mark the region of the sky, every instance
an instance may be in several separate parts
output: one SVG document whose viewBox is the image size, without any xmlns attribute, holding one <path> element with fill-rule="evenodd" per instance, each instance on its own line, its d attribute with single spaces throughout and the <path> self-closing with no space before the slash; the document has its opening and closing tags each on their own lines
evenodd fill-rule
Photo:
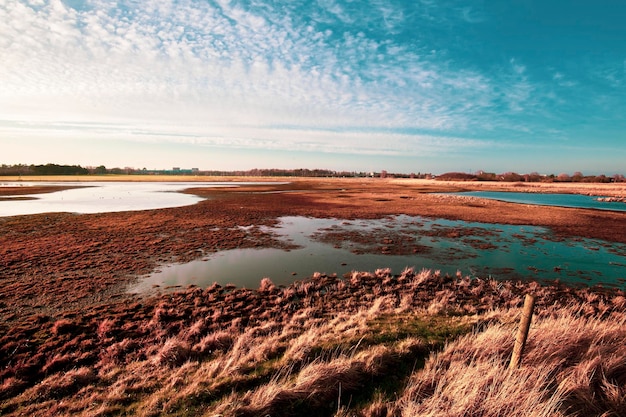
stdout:
<svg viewBox="0 0 626 417">
<path fill-rule="evenodd" d="M 440 173 L 452 171 L 541 173 L 626 174 L 626 3 L 622 0 L 204 0 L 0 0 L 0 164 L 63 164 L 156 169 L 187 168 L 234 170 L 258 168 L 318 168 L 335 170 Z"/>
</svg>

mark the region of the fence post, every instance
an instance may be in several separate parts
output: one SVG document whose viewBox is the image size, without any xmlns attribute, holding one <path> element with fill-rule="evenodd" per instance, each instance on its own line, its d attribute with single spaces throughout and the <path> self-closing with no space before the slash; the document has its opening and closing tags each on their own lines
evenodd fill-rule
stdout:
<svg viewBox="0 0 626 417">
<path fill-rule="evenodd" d="M 520 364 L 528 334 L 534 309 L 535 296 L 527 293 L 525 299 L 522 316 L 520 322 L 511 359 L 509 366 L 509 369 L 517 368 Z"/>
</svg>

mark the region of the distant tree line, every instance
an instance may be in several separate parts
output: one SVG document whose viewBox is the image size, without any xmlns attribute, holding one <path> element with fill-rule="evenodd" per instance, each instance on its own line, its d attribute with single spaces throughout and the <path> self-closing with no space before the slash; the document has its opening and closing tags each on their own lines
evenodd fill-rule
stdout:
<svg viewBox="0 0 626 417">
<path fill-rule="evenodd" d="M 129 167 L 121 168 L 108 168 L 103 165 L 95 167 L 82 167 L 78 165 L 60 165 L 56 164 L 36 165 L 11 165 L 1 164 L 0 169 L 0 175 L 11 176 L 50 175 L 175 175 L 233 176 L 262 177 L 345 177 L 420 178 L 430 178 L 432 174 L 420 174 L 388 173 L 387 171 L 377 172 L 337 171 L 325 169 L 262 169 L 256 168 L 248 170 L 222 171 L 216 170 L 183 169 L 176 167 L 169 170 L 149 170 L 145 168 L 137 169 Z"/>
<path fill-rule="evenodd" d="M 241 176 L 264 177 L 358 177 L 363 178 L 367 177 L 415 178 L 426 178 L 431 177 L 431 174 L 420 174 L 388 173 L 387 171 L 375 172 L 338 171 L 323 169 L 260 169 L 256 168 L 249 170 L 225 171 L 199 171 L 200 174 L 214 176 Z"/>
<path fill-rule="evenodd" d="M 469 181 L 491 181 L 514 182 L 569 182 L 592 183 L 626 182 L 626 178 L 621 174 L 616 174 L 612 176 L 600 175 L 584 175 L 580 172 L 575 172 L 572 176 L 566 173 L 543 175 L 536 172 L 528 174 L 520 174 L 513 172 L 508 172 L 500 174 L 479 171 L 475 173 L 450 172 L 437 176 L 437 179 L 442 180 Z"/>
<path fill-rule="evenodd" d="M 121 168 L 108 168 L 103 165 L 95 167 L 82 167 L 78 165 L 62 165 L 49 163 L 44 165 L 8 165 L 4 164 L 0 165 L 0 175 L 6 176 L 53 175 L 188 175 L 221 176 L 266 177 L 348 177 L 411 178 L 427 179 L 434 178 L 441 180 L 472 181 L 534 182 L 592 182 L 597 183 L 626 182 L 624 175 L 616 174 L 612 176 L 600 175 L 583 175 L 580 171 L 570 175 L 566 173 L 544 175 L 534 172 L 527 174 L 520 174 L 513 172 L 508 172 L 500 174 L 479 171 L 475 173 L 450 172 L 435 176 L 429 173 L 391 173 L 384 170 L 380 172 L 337 171 L 325 169 L 255 169 L 229 171 L 189 169 L 174 168 L 170 170 L 159 170 L 137 169 L 129 167 Z"/>
<path fill-rule="evenodd" d="M 89 174 L 89 170 L 78 165 L 60 165 L 56 164 L 34 165 L 8 165 L 2 164 L 0 167 L 0 175 L 17 175 L 15 176 L 24 175 L 84 175 Z"/>
</svg>

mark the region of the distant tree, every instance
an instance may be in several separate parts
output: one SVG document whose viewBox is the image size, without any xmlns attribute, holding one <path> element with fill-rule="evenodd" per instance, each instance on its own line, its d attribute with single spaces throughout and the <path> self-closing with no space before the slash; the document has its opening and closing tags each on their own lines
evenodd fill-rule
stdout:
<svg viewBox="0 0 626 417">
<path fill-rule="evenodd" d="M 524 180 L 527 182 L 540 182 L 542 179 L 542 175 L 537 172 L 532 172 L 529 174 L 524 175 Z"/>
<path fill-rule="evenodd" d="M 3 164 L 0 168 L 0 174 L 3 175 L 19 176 L 24 175 L 28 175 L 32 174 L 32 166 L 24 165 L 25 164 L 9 165 Z"/>
<path fill-rule="evenodd" d="M 500 175 L 501 180 L 507 182 L 519 182 L 524 180 L 523 176 L 517 173 L 513 172 L 506 172 L 506 173 Z"/>
<path fill-rule="evenodd" d="M 382 170 L 380 174 L 380 178 L 386 178 L 388 174 L 386 170 Z"/>
<path fill-rule="evenodd" d="M 497 180 L 497 176 L 495 173 L 491 173 L 482 171 L 479 171 L 476 175 L 477 179 L 481 181 L 495 181 Z"/>
<path fill-rule="evenodd" d="M 477 178 L 474 174 L 470 174 L 461 172 L 449 172 L 442 174 L 437 177 L 438 179 L 442 180 L 455 181 L 453 180 L 462 181 L 473 181 L 477 179 Z"/>
<path fill-rule="evenodd" d="M 562 182 L 569 182 L 571 181 L 571 177 L 566 173 L 561 173 L 556 177 L 557 181 Z"/>
<path fill-rule="evenodd" d="M 33 165 L 32 170 L 35 175 L 84 175 L 90 172 L 85 168 L 83 168 L 79 165 L 67 165 L 47 164 L 45 165 Z"/>
<path fill-rule="evenodd" d="M 580 182 L 584 179 L 584 175 L 580 172 L 578 171 L 574 173 L 571 179 L 574 182 Z"/>
<path fill-rule="evenodd" d="M 101 166 L 96 167 L 94 171 L 94 174 L 98 175 L 102 175 L 107 174 L 107 170 L 105 166 L 103 165 L 99 165 Z"/>
</svg>

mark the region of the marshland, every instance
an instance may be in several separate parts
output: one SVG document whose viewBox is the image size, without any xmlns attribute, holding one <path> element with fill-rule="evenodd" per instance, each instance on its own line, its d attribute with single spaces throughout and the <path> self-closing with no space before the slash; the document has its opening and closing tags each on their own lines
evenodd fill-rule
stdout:
<svg viewBox="0 0 626 417">
<path fill-rule="evenodd" d="M 236 183 L 218 188 L 197 182 L 178 189 L 194 199 L 192 204 L 157 209 L 79 214 L 62 211 L 0 217 L 0 388 L 0 415 L 57 415 L 112 416 L 121 415 L 288 416 L 539 415 L 626 415 L 626 299 L 623 280 L 626 276 L 626 212 L 513 203 L 453 193 L 468 191 L 506 191 L 622 198 L 626 193 L 624 184 L 561 184 L 481 183 L 388 179 L 326 179 Z M 464 242 L 473 251 L 502 252 L 494 236 L 474 224 L 541 229 L 548 242 L 572 244 L 593 242 L 590 252 L 611 254 L 613 267 L 595 281 L 553 280 L 556 264 L 545 277 L 538 271 L 521 268 L 514 278 L 463 268 L 459 253 L 439 253 L 436 267 L 422 258 L 409 265 L 389 267 L 395 257 L 428 254 L 425 242 L 389 226 L 401 216 L 422 222 L 450 221 L 434 238 Z M 269 276 L 259 269 L 257 280 L 241 285 L 236 272 L 224 269 L 216 283 L 149 285 L 140 293 L 128 291 L 166 266 L 200 262 L 210 264 L 213 256 L 239 250 L 275 250 L 296 253 L 300 242 L 284 238 L 279 229 L 285 218 L 332 220 L 337 227 L 323 227 L 314 234 L 316 243 L 389 259 L 389 263 L 361 269 L 356 256 L 343 266 L 339 258 L 319 271 Z M 525 294 L 536 295 L 535 311 L 521 367 L 508 368 Z M 351 229 L 351 225 L 384 223 L 374 234 Z M 8 186 L 3 195 L 31 195 Z M 35 192 L 49 191 L 43 183 Z"/>
</svg>

